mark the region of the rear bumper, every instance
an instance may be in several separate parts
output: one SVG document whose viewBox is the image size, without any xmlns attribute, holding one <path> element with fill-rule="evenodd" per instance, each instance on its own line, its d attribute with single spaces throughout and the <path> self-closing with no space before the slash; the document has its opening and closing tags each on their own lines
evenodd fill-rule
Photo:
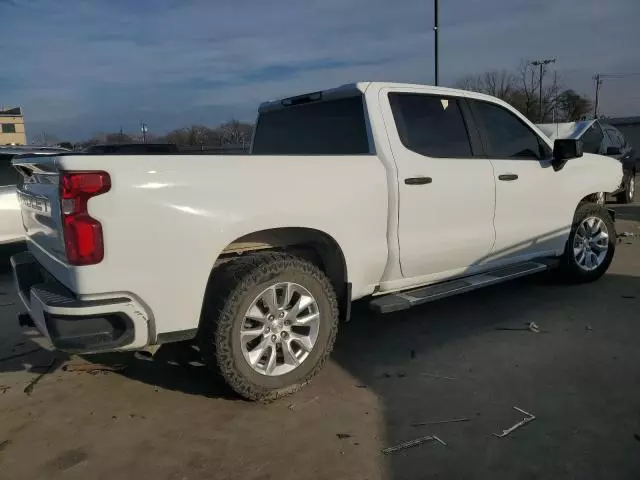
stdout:
<svg viewBox="0 0 640 480">
<path fill-rule="evenodd" d="M 149 344 L 149 315 L 137 301 L 125 295 L 116 294 L 94 295 L 90 299 L 80 298 L 46 272 L 29 251 L 12 256 L 11 263 L 15 282 L 20 298 L 37 329 L 50 340 L 55 348 L 72 353 L 92 353 L 121 350 L 137 350 Z"/>
</svg>

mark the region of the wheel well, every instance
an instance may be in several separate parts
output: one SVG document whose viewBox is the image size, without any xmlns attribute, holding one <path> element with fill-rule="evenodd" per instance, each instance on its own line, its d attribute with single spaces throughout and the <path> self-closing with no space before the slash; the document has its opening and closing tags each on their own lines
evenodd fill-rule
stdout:
<svg viewBox="0 0 640 480">
<path fill-rule="evenodd" d="M 270 250 L 285 251 L 299 256 L 313 263 L 323 270 L 332 283 L 339 298 L 344 295 L 347 287 L 348 277 L 345 259 L 342 250 L 336 241 L 326 233 L 314 229 L 293 227 L 286 227 L 259 231 L 240 237 L 226 246 L 215 265 L 231 260 L 239 255 L 243 255 L 258 251 Z"/>
<path fill-rule="evenodd" d="M 582 205 L 586 203 L 597 203 L 598 199 L 598 196 L 600 192 L 598 192 L 587 195 L 580 200 L 576 208 L 576 210 Z"/>
</svg>

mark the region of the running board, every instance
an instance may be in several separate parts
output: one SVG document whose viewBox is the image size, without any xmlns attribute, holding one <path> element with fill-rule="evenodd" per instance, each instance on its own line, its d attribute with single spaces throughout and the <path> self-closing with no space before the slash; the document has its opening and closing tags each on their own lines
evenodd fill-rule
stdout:
<svg viewBox="0 0 640 480">
<path fill-rule="evenodd" d="M 495 284 L 547 270 L 550 266 L 544 263 L 530 262 L 524 262 L 484 273 L 432 285 L 412 290 L 399 292 L 377 297 L 370 302 L 370 308 L 378 313 L 384 314 L 408 309 L 414 306 Z"/>
</svg>

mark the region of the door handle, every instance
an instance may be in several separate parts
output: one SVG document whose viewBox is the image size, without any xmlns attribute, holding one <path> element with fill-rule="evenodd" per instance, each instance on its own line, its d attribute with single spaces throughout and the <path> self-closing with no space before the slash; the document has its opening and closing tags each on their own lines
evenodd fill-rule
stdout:
<svg viewBox="0 0 640 480">
<path fill-rule="evenodd" d="M 499 180 L 506 181 L 511 181 L 519 179 L 517 174 L 503 174 L 498 176 Z"/>
<path fill-rule="evenodd" d="M 423 185 L 432 183 L 432 178 L 430 177 L 412 177 L 410 178 L 406 178 L 403 182 L 407 185 Z"/>
</svg>

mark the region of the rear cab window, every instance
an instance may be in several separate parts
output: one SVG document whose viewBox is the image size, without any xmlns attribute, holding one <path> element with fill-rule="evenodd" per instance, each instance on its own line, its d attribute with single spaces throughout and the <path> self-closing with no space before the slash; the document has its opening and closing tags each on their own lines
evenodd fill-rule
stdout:
<svg viewBox="0 0 640 480">
<path fill-rule="evenodd" d="M 310 101 L 298 100 L 302 103 L 296 104 L 295 98 L 292 105 L 287 105 L 287 100 L 282 101 L 282 107 L 264 110 L 259 114 L 253 141 L 252 153 L 258 155 L 351 155 L 370 154 L 365 112 L 362 94 L 333 99 L 321 99 L 321 93 L 308 95 Z M 320 100 L 313 100 L 315 94 Z"/>
</svg>

